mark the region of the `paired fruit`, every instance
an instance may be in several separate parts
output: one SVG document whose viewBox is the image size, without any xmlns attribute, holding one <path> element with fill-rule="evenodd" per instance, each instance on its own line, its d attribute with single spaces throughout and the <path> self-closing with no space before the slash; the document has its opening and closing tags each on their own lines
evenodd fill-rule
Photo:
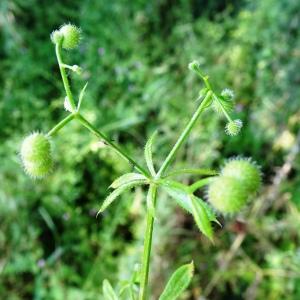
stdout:
<svg viewBox="0 0 300 300">
<path fill-rule="evenodd" d="M 246 204 L 251 196 L 257 192 L 261 183 L 261 174 L 259 168 L 251 160 L 238 158 L 240 159 L 229 160 L 222 169 L 220 175 L 209 185 L 208 192 L 208 199 L 209 201 L 215 209 L 222 213 L 235 213 L 241 210 Z"/>
<path fill-rule="evenodd" d="M 55 30 L 51 35 L 51 39 L 54 44 L 56 44 L 62 41 L 62 48 L 69 50 L 78 47 L 79 44 L 81 39 L 81 31 L 77 26 L 70 24 L 64 24 L 59 30 Z"/>
</svg>

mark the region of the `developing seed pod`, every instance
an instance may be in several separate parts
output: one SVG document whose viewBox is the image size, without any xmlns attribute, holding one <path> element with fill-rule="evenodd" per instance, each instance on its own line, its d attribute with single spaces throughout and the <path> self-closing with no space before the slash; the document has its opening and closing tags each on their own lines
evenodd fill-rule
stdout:
<svg viewBox="0 0 300 300">
<path fill-rule="evenodd" d="M 218 96 L 214 96 L 213 102 L 213 106 L 212 106 L 215 112 L 219 114 L 224 114 L 224 111 L 228 113 L 230 113 L 234 108 L 234 101 L 230 100 L 232 99 L 227 99 L 224 97 L 220 95 Z"/>
<path fill-rule="evenodd" d="M 215 209 L 221 213 L 225 214 L 230 213 L 235 213 L 241 210 L 243 206 L 247 203 L 248 197 L 247 191 L 243 186 L 240 181 L 235 178 L 231 177 L 220 176 L 215 178 L 209 186 L 208 191 L 208 199 L 211 204 Z"/>
<path fill-rule="evenodd" d="M 225 130 L 226 134 L 230 135 L 231 136 L 235 136 L 239 134 L 243 125 L 242 121 L 238 119 L 236 119 L 236 120 L 228 122 L 226 125 Z"/>
<path fill-rule="evenodd" d="M 53 164 L 51 145 L 50 141 L 48 137 L 41 133 L 33 133 L 24 139 L 21 146 L 21 158 L 26 172 L 31 176 L 35 178 L 41 178 L 47 175 L 51 171 Z"/>
<path fill-rule="evenodd" d="M 222 90 L 221 95 L 222 96 L 228 101 L 232 101 L 234 98 L 234 93 L 231 89 L 225 88 L 226 89 Z"/>
<path fill-rule="evenodd" d="M 249 195 L 257 192 L 261 184 L 261 173 L 257 165 L 249 159 L 245 158 L 236 158 L 238 159 L 233 159 L 227 162 L 220 172 L 222 176 L 230 177 L 240 181 L 242 185 Z"/>
<path fill-rule="evenodd" d="M 81 37 L 81 30 L 77 27 L 74 25 L 70 24 L 66 24 L 61 27 L 59 31 L 62 35 L 63 36 L 62 47 L 67 50 L 76 48 L 79 44 Z"/>
</svg>

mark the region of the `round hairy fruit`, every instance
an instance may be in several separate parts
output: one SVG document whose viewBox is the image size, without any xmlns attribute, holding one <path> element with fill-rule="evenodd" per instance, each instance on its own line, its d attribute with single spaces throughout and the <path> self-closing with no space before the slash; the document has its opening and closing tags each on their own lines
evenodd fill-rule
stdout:
<svg viewBox="0 0 300 300">
<path fill-rule="evenodd" d="M 48 137 L 41 133 L 33 133 L 24 139 L 21 146 L 21 158 L 26 172 L 31 176 L 35 178 L 41 178 L 47 175 L 51 171 L 53 164 L 51 145 L 50 141 Z"/>
<path fill-rule="evenodd" d="M 256 164 L 249 159 L 243 158 L 236 158 L 238 159 L 233 159 L 227 162 L 221 171 L 221 176 L 233 178 L 239 181 L 248 194 L 252 194 L 257 192 L 261 184 L 261 174 L 259 169 Z"/>
<path fill-rule="evenodd" d="M 59 31 L 63 38 L 62 45 L 63 48 L 69 50 L 67 49 L 72 49 L 76 48 L 79 44 L 81 37 L 81 30 L 77 27 L 74 25 L 70 24 L 66 24 L 61 27 Z"/>
<path fill-rule="evenodd" d="M 226 135 L 227 134 L 231 136 L 235 136 L 239 134 L 243 125 L 242 121 L 238 119 L 236 120 L 235 120 L 228 122 L 225 128 Z"/>
<path fill-rule="evenodd" d="M 248 197 L 248 193 L 240 182 L 234 178 L 231 177 L 217 176 L 209 186 L 208 191 L 208 199 L 211 204 L 215 209 L 224 214 L 229 213 L 235 213 L 241 210 L 242 207 L 247 203 Z"/>
</svg>

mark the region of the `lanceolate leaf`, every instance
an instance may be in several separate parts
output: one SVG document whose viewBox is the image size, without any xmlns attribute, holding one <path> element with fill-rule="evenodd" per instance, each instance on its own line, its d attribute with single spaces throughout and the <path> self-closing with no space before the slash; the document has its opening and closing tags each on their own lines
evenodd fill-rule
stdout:
<svg viewBox="0 0 300 300">
<path fill-rule="evenodd" d="M 103 291 L 104 299 L 107 300 L 119 300 L 109 281 L 105 279 L 103 282 Z"/>
<path fill-rule="evenodd" d="M 144 182 L 130 182 L 132 183 L 125 184 L 121 186 L 112 192 L 104 201 L 100 209 L 97 214 L 98 217 L 98 214 L 103 212 L 113 201 L 125 191 L 131 188 L 140 184 L 146 183 Z"/>
<path fill-rule="evenodd" d="M 213 232 L 210 219 L 209 218 L 205 207 L 202 202 L 198 201 L 197 197 L 191 196 L 192 213 L 196 223 L 200 231 L 205 235 L 212 241 L 213 237 Z"/>
<path fill-rule="evenodd" d="M 152 146 L 154 141 L 157 134 L 157 131 L 155 131 L 151 136 L 147 142 L 145 146 L 144 153 L 145 158 L 147 165 L 148 168 L 152 176 L 155 176 L 156 174 L 154 167 L 152 156 Z"/>
<path fill-rule="evenodd" d="M 81 106 L 82 101 L 85 93 L 86 87 L 87 89 L 88 82 L 87 82 L 81 91 L 79 95 L 78 106 L 77 104 L 77 108 L 78 112 Z"/>
<path fill-rule="evenodd" d="M 162 187 L 177 203 L 179 205 L 184 209 L 189 212 L 192 213 L 192 208 L 190 204 L 190 201 L 188 192 L 188 188 L 184 185 L 174 181 L 170 180 L 162 180 L 161 183 Z"/>
<path fill-rule="evenodd" d="M 149 188 L 147 196 L 147 208 L 150 212 L 153 218 L 154 216 L 155 218 L 155 200 L 157 187 L 154 185 L 150 185 Z"/>
<path fill-rule="evenodd" d="M 159 299 L 160 300 L 174 300 L 178 298 L 188 286 L 193 276 L 194 270 L 194 266 L 192 261 L 190 264 L 187 264 L 182 266 L 175 271 L 172 275 Z"/>
<path fill-rule="evenodd" d="M 128 173 L 126 174 L 125 174 L 116 179 L 110 186 L 110 187 L 115 189 L 125 184 L 127 184 L 135 182 L 139 183 L 140 181 L 144 181 L 147 179 L 144 175 L 137 173 Z"/>
</svg>

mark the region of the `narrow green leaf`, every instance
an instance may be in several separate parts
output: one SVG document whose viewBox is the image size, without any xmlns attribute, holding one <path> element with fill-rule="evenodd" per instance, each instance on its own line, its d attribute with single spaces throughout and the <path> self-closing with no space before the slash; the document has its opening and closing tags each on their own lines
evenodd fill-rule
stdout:
<svg viewBox="0 0 300 300">
<path fill-rule="evenodd" d="M 221 223 L 217 220 L 216 216 L 213 210 L 208 203 L 207 203 L 200 198 L 194 196 L 197 200 L 201 202 L 201 203 L 205 209 L 208 217 L 211 222 L 215 222 L 216 223 L 220 226 L 222 227 Z"/>
<path fill-rule="evenodd" d="M 133 182 L 126 184 L 123 185 L 113 191 L 104 201 L 100 209 L 97 214 L 97 216 L 101 213 L 119 196 L 125 191 L 132 188 L 132 187 L 146 183 L 146 181 L 140 181 L 136 182 Z"/>
<path fill-rule="evenodd" d="M 118 300 L 118 298 L 115 292 L 110 283 L 106 278 L 103 282 L 103 285 L 102 290 L 103 288 L 103 293 L 105 300 Z"/>
<path fill-rule="evenodd" d="M 168 194 L 170 196 L 176 201 L 178 205 L 179 205 L 185 210 L 190 213 L 192 213 L 192 208 L 190 202 L 190 197 L 188 191 L 188 187 L 182 184 L 172 180 L 161 180 L 160 183 L 162 186 L 163 190 L 165 190 Z"/>
<path fill-rule="evenodd" d="M 85 93 L 86 87 L 87 89 L 88 81 L 84 86 L 79 95 L 79 98 L 77 108 L 77 110 L 78 112 L 81 106 L 82 101 Z"/>
<path fill-rule="evenodd" d="M 110 186 L 110 187 L 115 189 L 125 184 L 127 184 L 133 182 L 140 181 L 144 181 L 147 179 L 144 175 L 137 173 L 128 173 L 121 176 L 115 180 L 114 181 Z"/>
<path fill-rule="evenodd" d="M 157 187 L 154 185 L 150 185 L 149 188 L 147 195 L 147 208 L 150 212 L 150 213 L 154 219 L 155 216 L 155 200 Z"/>
<path fill-rule="evenodd" d="M 198 201 L 197 197 L 192 196 L 190 197 L 192 209 L 192 213 L 196 223 L 200 231 L 212 241 L 213 239 L 213 232 L 210 220 L 208 216 L 207 211 L 205 207 L 202 202 Z"/>
<path fill-rule="evenodd" d="M 190 213 L 192 213 L 192 209 L 190 204 L 190 200 L 188 194 L 185 192 L 179 189 L 168 187 L 163 187 L 163 190 L 165 190 L 169 196 L 173 198 L 177 203 L 177 204 L 185 210 Z"/>
<path fill-rule="evenodd" d="M 155 139 L 157 135 L 157 131 L 155 131 L 151 136 L 147 142 L 145 146 L 144 153 L 145 158 L 147 166 L 152 176 L 155 176 L 156 174 L 153 162 L 152 155 L 152 146 Z"/>
<path fill-rule="evenodd" d="M 159 299 L 160 300 L 174 300 L 178 298 L 188 286 L 193 276 L 194 270 L 194 265 L 192 261 L 190 264 L 187 264 L 182 266 L 175 271 L 172 275 Z"/>
</svg>

